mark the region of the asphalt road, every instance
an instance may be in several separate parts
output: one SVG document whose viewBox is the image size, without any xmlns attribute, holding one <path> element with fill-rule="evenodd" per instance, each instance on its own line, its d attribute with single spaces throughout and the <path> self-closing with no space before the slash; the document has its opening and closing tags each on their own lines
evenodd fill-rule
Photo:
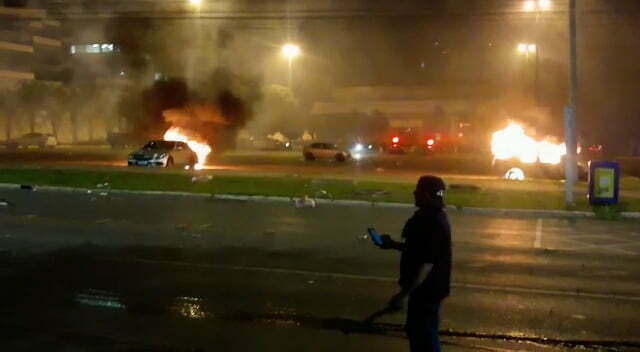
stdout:
<svg viewBox="0 0 640 352">
<path fill-rule="evenodd" d="M 0 190 L 0 196 L 13 204 L 0 207 L 0 274 L 3 279 L 0 338 L 7 350 L 41 350 L 46 346 L 68 346 L 82 350 L 322 351 L 404 351 L 408 347 L 401 330 L 402 313 L 381 317 L 375 325 L 361 322 L 383 306 L 396 289 L 398 253 L 375 249 L 363 233 L 371 225 L 384 232 L 397 233 L 412 210 L 343 206 L 320 206 L 316 208 L 296 208 L 289 204 L 222 201 L 156 196 L 123 196 L 15 190 Z M 597 342 L 621 350 L 636 350 L 640 343 L 640 227 L 637 223 L 474 216 L 451 213 L 454 235 L 454 267 L 452 296 L 444 303 L 442 329 L 446 351 L 493 350 L 564 350 L 572 344 Z"/>
</svg>

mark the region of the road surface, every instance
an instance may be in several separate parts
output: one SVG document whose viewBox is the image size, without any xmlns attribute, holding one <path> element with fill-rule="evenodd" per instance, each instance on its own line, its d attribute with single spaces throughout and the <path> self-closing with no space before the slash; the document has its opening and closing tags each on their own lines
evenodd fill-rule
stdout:
<svg viewBox="0 0 640 352">
<path fill-rule="evenodd" d="M 412 210 L 345 206 L 299 208 L 283 203 L 254 203 L 158 196 L 104 195 L 0 189 L 0 196 L 12 204 L 0 208 L 0 273 L 3 277 L 1 334 L 7 350 L 34 350 L 51 344 L 95 351 L 109 350 L 298 351 L 406 351 L 407 345 L 402 333 L 402 313 L 382 317 L 374 325 L 361 322 L 383 306 L 396 289 L 398 253 L 376 249 L 363 234 L 368 226 L 396 235 Z M 451 213 L 454 235 L 454 265 L 452 294 L 443 307 L 442 333 L 446 351 L 499 350 L 562 351 L 576 344 L 603 344 L 622 350 L 636 350 L 640 343 L 640 231 L 639 223 L 476 216 Z"/>
</svg>

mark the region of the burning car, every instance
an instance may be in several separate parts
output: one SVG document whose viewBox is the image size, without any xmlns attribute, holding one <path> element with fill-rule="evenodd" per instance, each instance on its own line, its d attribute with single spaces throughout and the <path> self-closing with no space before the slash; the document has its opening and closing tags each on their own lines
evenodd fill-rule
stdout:
<svg viewBox="0 0 640 352">
<path fill-rule="evenodd" d="M 511 121 L 506 128 L 495 132 L 492 136 L 491 147 L 494 168 L 507 179 L 514 180 L 523 180 L 527 177 L 563 178 L 563 174 L 564 157 L 566 153 L 566 144 L 558 143 L 551 138 L 536 140 L 528 135 L 520 124 Z M 583 165 L 578 165 L 579 176 L 582 178 L 587 174 Z"/>
<path fill-rule="evenodd" d="M 196 153 L 191 149 L 187 143 L 179 141 L 153 140 L 144 145 L 141 149 L 135 151 L 128 156 L 128 166 L 168 167 L 177 166 L 187 167 L 192 169 L 196 167 L 198 160 Z"/>
</svg>

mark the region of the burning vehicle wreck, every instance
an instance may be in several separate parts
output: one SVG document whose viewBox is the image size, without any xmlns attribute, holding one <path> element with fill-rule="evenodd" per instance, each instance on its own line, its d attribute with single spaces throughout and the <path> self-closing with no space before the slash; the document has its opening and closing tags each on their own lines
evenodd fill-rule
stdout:
<svg viewBox="0 0 640 352">
<path fill-rule="evenodd" d="M 192 150 L 188 144 L 182 141 L 160 140 L 150 141 L 141 148 L 128 155 L 128 166 L 166 167 L 181 166 L 191 169 L 196 168 L 198 164 L 198 155 Z"/>
<path fill-rule="evenodd" d="M 527 134 L 523 126 L 515 122 L 510 122 L 508 126 L 493 133 L 491 143 L 491 151 L 493 155 L 493 170 L 506 179 L 520 181 L 530 177 L 539 178 L 561 179 L 564 175 L 564 157 L 566 153 L 566 147 L 564 143 L 559 143 L 551 137 L 547 137 L 541 140 L 537 140 Z M 582 179 L 586 179 L 587 173 L 585 165 L 578 163 L 578 176 Z M 577 152 L 580 153 L 580 147 Z"/>
</svg>

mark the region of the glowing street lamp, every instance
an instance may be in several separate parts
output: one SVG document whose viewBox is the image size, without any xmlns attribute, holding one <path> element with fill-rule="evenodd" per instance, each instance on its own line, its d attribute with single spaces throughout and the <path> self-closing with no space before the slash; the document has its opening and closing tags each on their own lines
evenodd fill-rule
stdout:
<svg viewBox="0 0 640 352">
<path fill-rule="evenodd" d="M 535 54 L 537 51 L 537 45 L 533 43 L 519 43 L 516 48 L 519 54 L 528 56 L 530 54 Z"/>
<path fill-rule="evenodd" d="M 189 0 L 190 4 L 195 7 L 199 7 L 201 5 L 201 1 L 203 0 Z"/>
<path fill-rule="evenodd" d="M 533 0 L 527 0 L 529 1 L 525 1 L 523 7 L 524 11 L 528 12 L 532 12 L 536 10 L 536 2 Z"/>
<path fill-rule="evenodd" d="M 534 78 L 533 89 L 536 102 L 539 103 L 539 93 L 538 88 L 539 74 L 538 69 L 539 71 L 539 49 L 536 43 L 520 43 L 516 45 L 516 50 L 519 55 L 526 57 L 527 62 L 529 62 L 529 58 L 531 55 L 535 55 L 534 68 Z"/>
<path fill-rule="evenodd" d="M 526 0 L 523 4 L 523 10 L 526 12 L 532 12 L 547 11 L 551 10 L 552 5 L 552 1 L 550 0 Z"/>
<path fill-rule="evenodd" d="M 538 6 L 540 10 L 545 11 L 549 11 L 551 8 L 552 4 L 551 0 L 539 0 L 538 2 Z"/>
<path fill-rule="evenodd" d="M 300 47 L 294 44 L 289 43 L 282 46 L 281 50 L 282 54 L 288 61 L 288 85 L 289 89 L 292 89 L 293 71 L 293 59 L 300 55 L 301 52 Z"/>
<path fill-rule="evenodd" d="M 300 55 L 300 49 L 297 45 L 291 44 L 286 44 L 281 48 L 282 53 L 287 59 L 291 60 Z"/>
</svg>

